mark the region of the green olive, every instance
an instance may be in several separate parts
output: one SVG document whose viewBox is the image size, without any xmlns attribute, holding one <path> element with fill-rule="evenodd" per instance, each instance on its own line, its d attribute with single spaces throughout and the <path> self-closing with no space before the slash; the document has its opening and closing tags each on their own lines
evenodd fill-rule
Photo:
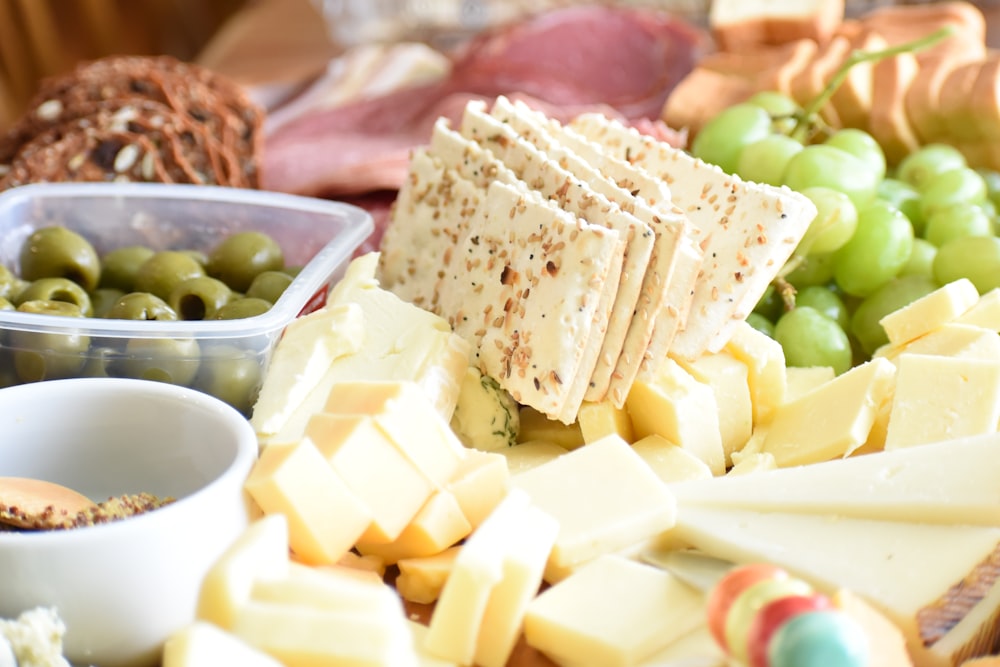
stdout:
<svg viewBox="0 0 1000 667">
<path fill-rule="evenodd" d="M 108 367 L 111 362 L 119 353 L 113 348 L 101 346 L 94 344 L 89 351 L 83 367 L 80 372 L 80 377 L 110 377 L 108 371 Z"/>
<path fill-rule="evenodd" d="M 23 288 L 25 282 L 20 279 L 6 266 L 0 265 L 0 297 L 13 301 L 17 295 Z"/>
<path fill-rule="evenodd" d="M 116 288 L 124 292 L 134 291 L 135 276 L 140 266 L 156 252 L 147 246 L 132 245 L 114 249 L 104 254 L 102 258 L 102 269 L 99 287 Z"/>
<path fill-rule="evenodd" d="M 9 346 L 13 351 L 15 372 L 22 382 L 32 382 L 52 379 L 74 377 L 78 375 L 84 364 L 90 341 L 88 336 L 78 333 L 44 333 L 16 330 L 11 330 L 9 334 Z M 21 312 L 63 316 L 68 317 L 83 317 L 83 313 L 77 305 L 62 301 L 37 301 L 25 301 L 19 305 L 17 310 Z"/>
<path fill-rule="evenodd" d="M 207 266 L 208 261 L 208 257 L 206 253 L 202 251 L 198 250 L 190 249 L 180 250 L 189 256 L 197 262 L 203 267 Z"/>
<path fill-rule="evenodd" d="M 243 297 L 241 298 L 236 298 L 232 300 L 216 312 L 214 319 L 219 320 L 223 320 L 240 319 L 252 317 L 265 313 L 271 308 L 272 303 L 259 298 Z"/>
<path fill-rule="evenodd" d="M 18 304 L 33 301 L 55 301 L 71 303 L 79 307 L 84 317 L 90 317 L 93 313 L 92 303 L 89 295 L 78 283 L 66 278 L 41 278 L 33 281 L 18 295 L 17 300 Z"/>
<path fill-rule="evenodd" d="M 169 296 L 168 303 L 182 320 L 199 320 L 212 319 L 220 309 L 226 305 L 233 297 L 233 293 L 226 284 L 217 279 L 206 276 L 202 276 L 186 280 L 176 285 Z"/>
<path fill-rule="evenodd" d="M 39 228 L 30 235 L 23 245 L 19 256 L 20 274 L 23 279 L 34 281 L 41 278 L 60 277 L 74 281 L 88 291 L 96 288 L 100 279 L 101 264 L 97 253 L 91 243 L 78 233 L 61 226 Z"/>
<path fill-rule="evenodd" d="M 200 346 L 195 339 L 134 338 L 129 340 L 121 357 L 108 365 L 108 373 L 112 375 L 159 381 L 185 386 L 190 385 L 198 370 L 200 362 Z"/>
<path fill-rule="evenodd" d="M 246 292 L 255 276 L 264 271 L 281 270 L 284 264 L 283 252 L 277 242 L 267 234 L 255 231 L 247 231 L 233 234 L 222 240 L 209 254 L 206 267 L 208 275 L 220 279 L 237 292 Z"/>
<path fill-rule="evenodd" d="M 262 379 L 261 370 L 262 359 L 255 356 L 250 351 L 231 345 L 219 345 L 212 348 L 210 352 L 204 356 L 193 386 L 197 389 L 218 397 L 231 405 L 248 417 L 256 400 Z"/>
<path fill-rule="evenodd" d="M 178 317 L 175 311 L 162 299 L 147 292 L 133 292 L 121 296 L 107 311 L 106 317 L 110 319 L 176 321 Z"/>
<path fill-rule="evenodd" d="M 261 298 L 273 304 L 277 301 L 291 283 L 293 278 L 285 272 L 279 271 L 264 271 L 257 275 L 247 290 L 245 296 L 253 298 Z"/>
<path fill-rule="evenodd" d="M 15 306 L 11 301 L 4 297 L 0 297 L 0 311 L 15 310 Z"/>
<path fill-rule="evenodd" d="M 92 306 L 92 317 L 104 318 L 119 299 L 126 294 L 118 288 L 100 287 L 90 294 L 90 298 Z"/>
<path fill-rule="evenodd" d="M 205 275 L 205 268 L 189 255 L 180 251 L 162 251 L 156 253 L 144 262 L 139 268 L 135 277 L 134 291 L 143 292 L 149 292 L 167 301 L 171 292 L 176 285 L 188 279 Z"/>
</svg>

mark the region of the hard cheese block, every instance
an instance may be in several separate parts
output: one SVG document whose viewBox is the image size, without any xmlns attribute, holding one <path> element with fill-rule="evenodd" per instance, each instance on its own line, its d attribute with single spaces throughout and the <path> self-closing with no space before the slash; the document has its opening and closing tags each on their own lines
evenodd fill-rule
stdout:
<svg viewBox="0 0 1000 667">
<path fill-rule="evenodd" d="M 943 667 L 996 639 L 998 631 L 983 610 L 995 608 L 994 592 L 1000 557 L 1000 528 L 992 527 L 888 522 L 840 517 L 727 509 L 685 507 L 680 513 L 673 534 L 682 541 L 710 555 L 737 563 L 770 562 L 805 580 L 828 595 L 842 588 L 855 592 L 889 617 L 904 634 L 916 667 Z M 960 623 L 961 618 L 977 620 Z"/>
<path fill-rule="evenodd" d="M 987 435 L 776 470 L 754 475 L 686 481 L 670 485 L 681 512 L 690 507 L 783 512 L 816 515 L 829 515 L 903 522 L 1000 526 L 1000 434 Z"/>
<path fill-rule="evenodd" d="M 963 278 L 947 284 L 939 288 L 882 318 L 879 323 L 887 333 L 890 344 L 898 346 L 917 338 L 962 315 L 978 301 L 979 294 L 972 282 Z"/>
<path fill-rule="evenodd" d="M 240 665 L 240 667 L 283 667 L 280 662 L 213 624 L 202 620 L 191 624 L 170 637 L 164 644 L 162 660 L 162 667 L 217 667 L 221 665 Z"/>
</svg>

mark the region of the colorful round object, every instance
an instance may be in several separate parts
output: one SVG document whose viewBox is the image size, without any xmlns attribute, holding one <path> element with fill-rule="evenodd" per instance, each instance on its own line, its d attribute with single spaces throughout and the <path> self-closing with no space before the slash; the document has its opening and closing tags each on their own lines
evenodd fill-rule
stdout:
<svg viewBox="0 0 1000 667">
<path fill-rule="evenodd" d="M 813 591 L 807 582 L 794 578 L 787 577 L 780 579 L 765 580 L 754 584 L 748 588 L 734 600 L 727 615 L 725 629 L 726 645 L 730 654 L 738 660 L 746 662 L 747 658 L 748 635 L 751 624 L 758 611 L 765 605 L 773 600 L 793 595 L 808 595 Z"/>
<path fill-rule="evenodd" d="M 868 663 L 868 642 L 863 630 L 851 617 L 837 610 L 822 610 L 802 613 L 788 620 L 772 635 L 768 648 L 768 667 L 866 667 Z"/>
<path fill-rule="evenodd" d="M 794 595 L 776 599 L 764 605 L 753 618 L 747 636 L 748 663 L 750 667 L 770 667 L 768 661 L 768 647 L 771 637 L 785 622 L 802 613 L 830 609 L 833 605 L 826 595 L 816 593 L 807 595 Z"/>
<path fill-rule="evenodd" d="M 732 602 L 746 589 L 756 583 L 764 580 L 788 578 L 787 572 L 773 565 L 765 563 L 756 563 L 736 567 L 723 576 L 709 594 L 706 604 L 706 615 L 708 626 L 712 635 L 721 648 L 726 649 L 725 629 L 727 616 Z"/>
</svg>

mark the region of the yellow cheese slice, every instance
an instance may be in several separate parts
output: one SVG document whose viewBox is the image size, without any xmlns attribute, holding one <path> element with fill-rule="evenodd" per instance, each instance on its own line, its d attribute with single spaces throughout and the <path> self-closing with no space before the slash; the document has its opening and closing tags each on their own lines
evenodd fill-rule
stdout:
<svg viewBox="0 0 1000 667">
<path fill-rule="evenodd" d="M 762 451 L 772 454 L 780 467 L 818 462 L 847 455 L 865 443 L 875 421 L 880 401 L 892 390 L 896 367 L 884 358 L 875 358 L 849 370 L 833 380 L 791 402 L 780 405 L 775 411 L 764 441 Z"/>
<path fill-rule="evenodd" d="M 453 568 L 460 546 L 453 546 L 438 554 L 426 557 L 401 559 L 397 564 L 399 573 L 395 581 L 395 587 L 403 599 L 422 604 L 429 604 L 436 600 Z"/>
<path fill-rule="evenodd" d="M 471 527 L 454 495 L 445 489 L 438 489 L 431 495 L 413 518 L 396 539 L 388 543 L 369 543 L 362 539 L 354 546 L 361 554 L 378 556 L 388 565 L 394 564 L 402 558 L 428 556 L 439 553 L 459 542 L 471 532 Z"/>
<path fill-rule="evenodd" d="M 162 658 L 162 667 L 217 667 L 221 665 L 240 665 L 240 667 L 283 667 L 278 661 L 211 623 L 203 621 L 197 621 L 176 632 L 164 643 Z"/>
<path fill-rule="evenodd" d="M 445 486 L 455 499 L 472 529 L 478 527 L 500 502 L 509 490 L 509 479 L 510 475 L 505 458 L 502 454 L 475 450 L 467 450 L 453 476 Z"/>
<path fill-rule="evenodd" d="M 789 402 L 796 399 L 811 390 L 834 379 L 836 375 L 833 367 L 823 366 L 816 367 L 789 367 L 785 368 L 786 380 L 785 401 Z"/>
<path fill-rule="evenodd" d="M 957 321 L 946 324 L 928 333 L 901 346 L 886 345 L 879 348 L 873 356 L 885 357 L 895 363 L 902 353 L 938 355 L 953 357 L 981 359 L 1000 359 L 1000 336 L 991 329 L 969 324 L 961 323 Z"/>
<path fill-rule="evenodd" d="M 394 593 L 383 581 L 340 567 L 316 567 L 292 563 L 287 576 L 280 579 L 256 580 L 251 591 L 250 599 L 262 602 L 304 606 L 332 611 L 352 611 L 360 615 L 369 614 L 391 617 L 399 612 L 399 601 Z"/>
<path fill-rule="evenodd" d="M 577 419 L 585 442 L 592 442 L 608 435 L 615 434 L 628 442 L 634 441 L 632 424 L 627 412 L 623 408 L 617 407 L 609 399 L 598 402 L 584 402 L 578 413 Z"/>
<path fill-rule="evenodd" d="M 736 327 L 730 340 L 725 349 L 748 366 L 748 381 L 751 394 L 754 425 L 764 423 L 770 419 L 776 407 L 786 402 L 786 392 L 787 386 L 785 357 L 781 345 L 775 340 L 744 322 Z"/>
<path fill-rule="evenodd" d="M 706 463 L 678 445 L 658 435 L 653 434 L 639 440 L 632 444 L 633 451 L 641 457 L 652 469 L 661 480 L 667 483 L 696 479 L 708 479 L 714 476 Z"/>
<path fill-rule="evenodd" d="M 947 284 L 895 311 L 883 317 L 879 322 L 886 332 L 890 344 L 898 346 L 915 339 L 961 316 L 979 300 L 979 292 L 970 280 L 963 278 Z"/>
<path fill-rule="evenodd" d="M 567 453 L 566 449 L 554 443 L 540 440 L 522 443 L 501 452 L 511 475 L 516 475 L 545 463 Z"/>
<path fill-rule="evenodd" d="M 604 667 L 632 667 L 694 629 L 704 619 L 704 595 L 664 571 L 617 555 L 605 555 L 576 570 L 573 574 L 540 594 L 528 607 L 524 630 L 527 643 L 564 665 L 600 665 Z"/>
<path fill-rule="evenodd" d="M 968 654 L 970 647 L 988 645 L 997 638 L 998 632 L 989 616 L 996 611 L 996 600 L 990 600 L 1000 568 L 1000 528 L 992 527 L 888 522 L 835 516 L 753 512 L 748 510 L 695 508 L 689 506 L 680 511 L 674 531 L 677 538 L 712 556 L 737 563 L 772 562 L 830 595 L 841 589 L 853 591 L 891 619 L 904 634 L 910 654 L 918 667 L 944 667 Z M 980 603 L 989 607 L 974 627 L 959 627 L 959 621 L 969 613 L 977 614 Z"/>
<path fill-rule="evenodd" d="M 1000 434 L 992 434 L 801 466 L 784 468 L 748 476 L 686 481 L 669 485 L 681 511 L 697 507 L 826 515 L 903 522 L 1000 526 L 1000 446 Z"/>
<path fill-rule="evenodd" d="M 532 503 L 556 519 L 560 526 L 559 535 L 552 550 L 546 580 L 552 582 L 555 574 L 580 565 L 602 555 L 623 548 L 664 531 L 673 524 L 674 501 L 667 488 L 627 443 L 616 436 L 608 436 L 513 477 L 511 481 L 514 488 L 526 492 Z"/>
<path fill-rule="evenodd" d="M 720 434 L 726 465 L 730 465 L 732 452 L 742 447 L 752 434 L 753 420 L 753 409 L 749 383 L 749 370 L 746 364 L 727 351 L 706 354 L 692 361 L 677 360 L 697 380 L 708 385 L 715 394 Z"/>
<path fill-rule="evenodd" d="M 1000 332 L 1000 288 L 994 288 L 983 294 L 975 304 L 955 320 L 958 323 L 973 325 L 989 329 L 996 332 Z"/>
</svg>

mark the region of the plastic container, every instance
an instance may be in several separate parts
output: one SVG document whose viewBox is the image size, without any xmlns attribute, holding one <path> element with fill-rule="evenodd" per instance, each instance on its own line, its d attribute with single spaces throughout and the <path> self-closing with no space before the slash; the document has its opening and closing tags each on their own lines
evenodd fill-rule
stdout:
<svg viewBox="0 0 1000 667">
<path fill-rule="evenodd" d="M 19 275 L 19 255 L 25 239 L 38 228 L 60 224 L 85 236 L 101 254 L 117 247 L 140 244 L 156 250 L 181 249 L 208 252 L 223 238 L 238 231 L 255 230 L 270 234 L 283 249 L 286 266 L 303 266 L 284 293 L 266 313 L 244 319 L 164 322 L 68 317 L 0 310 L 0 386 L 67 377 L 140 377 L 190 386 L 221 398 L 248 415 L 274 347 L 285 326 L 296 317 L 321 307 L 332 284 L 340 277 L 354 251 L 374 229 L 370 215 L 362 209 L 343 203 L 261 191 L 192 185 L 55 183 L 22 186 L 0 194 L 0 263 Z M 43 360 L 44 373 L 25 371 L 32 358 Z"/>
</svg>

